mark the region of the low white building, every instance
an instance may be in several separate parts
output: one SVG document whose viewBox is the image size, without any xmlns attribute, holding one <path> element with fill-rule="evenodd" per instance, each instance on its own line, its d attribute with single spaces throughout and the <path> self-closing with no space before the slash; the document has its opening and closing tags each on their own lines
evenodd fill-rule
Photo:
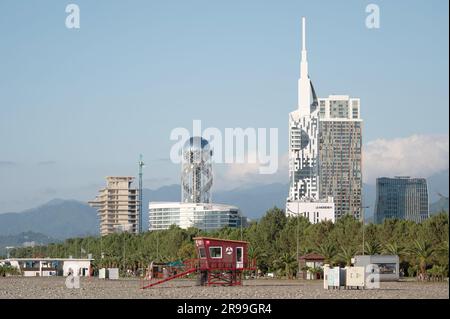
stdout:
<svg viewBox="0 0 450 319">
<path fill-rule="evenodd" d="M 149 231 L 168 229 L 172 225 L 176 225 L 184 229 L 191 227 L 195 227 L 206 231 L 218 229 L 225 227 L 236 227 L 245 226 L 247 219 L 241 215 L 239 208 L 229 205 L 209 203 L 191 203 L 169 202 L 149 202 Z"/>
<path fill-rule="evenodd" d="M 399 256 L 395 255 L 356 255 L 351 261 L 354 266 L 365 267 L 372 265 L 376 265 L 378 269 L 380 281 L 396 281 L 400 279 L 399 272 Z"/>
<path fill-rule="evenodd" d="M 30 277 L 67 276 L 71 271 L 74 276 L 90 276 L 91 263 L 93 259 L 84 259 L 62 258 L 9 258 L 1 261 L 1 264 L 8 265 L 16 268 L 26 277 Z"/>
<path fill-rule="evenodd" d="M 327 220 L 335 222 L 335 209 L 333 199 L 331 196 L 326 199 L 322 200 L 306 200 L 286 201 L 286 215 L 295 217 L 296 216 L 302 216 L 308 219 L 313 224 L 323 221 Z"/>
</svg>

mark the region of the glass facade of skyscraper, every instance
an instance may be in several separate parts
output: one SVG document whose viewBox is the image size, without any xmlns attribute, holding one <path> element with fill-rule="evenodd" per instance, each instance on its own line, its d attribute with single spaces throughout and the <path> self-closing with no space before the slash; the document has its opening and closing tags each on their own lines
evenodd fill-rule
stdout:
<svg viewBox="0 0 450 319">
<path fill-rule="evenodd" d="M 428 192 L 426 179 L 422 178 L 399 177 L 391 178 L 382 177 L 377 179 L 377 188 L 375 214 L 375 223 L 381 223 L 386 219 L 403 219 L 417 222 L 421 222 L 429 217 L 429 213 Z"/>
</svg>

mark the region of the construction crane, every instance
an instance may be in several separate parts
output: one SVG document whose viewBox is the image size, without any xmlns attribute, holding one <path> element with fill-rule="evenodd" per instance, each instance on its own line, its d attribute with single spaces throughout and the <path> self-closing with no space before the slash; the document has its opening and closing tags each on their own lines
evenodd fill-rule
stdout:
<svg viewBox="0 0 450 319">
<path fill-rule="evenodd" d="M 143 213 L 142 209 L 143 195 L 143 185 L 142 180 L 144 163 L 142 154 L 140 154 L 140 158 L 138 163 L 139 167 L 139 233 L 142 233 L 143 231 Z"/>
</svg>

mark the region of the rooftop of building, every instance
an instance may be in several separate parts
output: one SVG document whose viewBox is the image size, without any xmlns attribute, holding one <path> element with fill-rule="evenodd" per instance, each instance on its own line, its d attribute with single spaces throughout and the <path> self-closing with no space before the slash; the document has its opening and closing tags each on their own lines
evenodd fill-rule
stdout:
<svg viewBox="0 0 450 319">
<path fill-rule="evenodd" d="M 242 243 L 248 244 L 250 243 L 246 241 L 236 240 L 223 239 L 210 237 L 195 237 L 192 239 L 197 240 L 203 240 L 220 241 L 225 242 Z"/>
<path fill-rule="evenodd" d="M 117 180 L 130 181 L 134 180 L 135 177 L 131 176 L 106 176 L 106 179 L 109 180 Z"/>
<path fill-rule="evenodd" d="M 188 208 L 199 207 L 209 209 L 239 209 L 238 207 L 231 205 L 216 203 L 197 203 L 171 202 L 149 202 L 149 208 L 158 208 L 158 207 L 162 208 L 173 207 Z"/>
<path fill-rule="evenodd" d="M 348 95 L 330 95 L 327 97 L 319 97 L 318 100 L 332 100 L 339 101 L 356 100 L 360 100 L 360 98 L 358 97 L 352 97 Z"/>
<path fill-rule="evenodd" d="M 417 180 L 425 180 L 427 179 L 423 177 L 419 177 L 403 176 L 395 176 L 393 177 L 378 177 L 377 180 L 412 180 L 410 181 Z"/>
<path fill-rule="evenodd" d="M 95 259 L 91 258 L 92 259 L 86 258 L 55 258 L 46 257 L 42 258 L 9 258 L 1 260 L 0 261 L 0 262 L 17 261 L 92 261 Z"/>
<path fill-rule="evenodd" d="M 312 260 L 315 261 L 324 261 L 325 259 L 322 255 L 315 253 L 310 253 L 303 255 L 299 257 L 299 260 L 303 260 L 308 261 Z"/>
</svg>

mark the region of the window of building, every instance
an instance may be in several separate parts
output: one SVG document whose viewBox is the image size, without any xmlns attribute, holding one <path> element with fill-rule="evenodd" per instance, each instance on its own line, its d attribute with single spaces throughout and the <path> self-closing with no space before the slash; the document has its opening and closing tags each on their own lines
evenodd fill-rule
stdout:
<svg viewBox="0 0 450 319">
<path fill-rule="evenodd" d="M 377 263 L 377 266 L 378 264 L 380 274 L 395 274 L 396 272 L 396 264 L 394 263 Z"/>
<path fill-rule="evenodd" d="M 210 257 L 213 258 L 222 258 L 222 247 L 211 247 L 209 248 L 210 252 Z"/>
<path fill-rule="evenodd" d="M 206 252 L 204 247 L 200 247 L 202 248 L 199 248 L 199 254 L 200 258 L 206 258 Z"/>
<path fill-rule="evenodd" d="M 237 247 L 236 250 L 236 261 L 239 262 L 243 262 L 243 247 Z"/>
</svg>

